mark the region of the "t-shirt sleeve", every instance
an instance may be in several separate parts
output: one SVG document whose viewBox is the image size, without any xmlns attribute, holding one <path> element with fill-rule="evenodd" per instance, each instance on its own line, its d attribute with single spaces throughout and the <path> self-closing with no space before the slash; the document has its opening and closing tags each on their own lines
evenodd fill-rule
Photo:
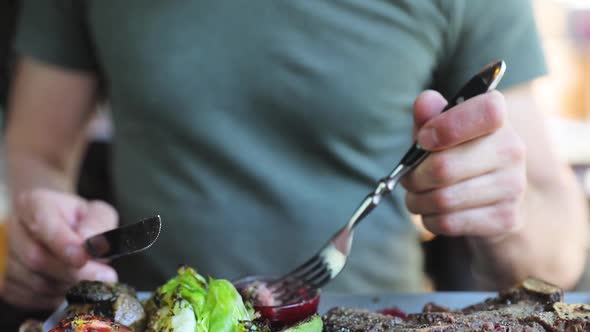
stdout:
<svg viewBox="0 0 590 332">
<path fill-rule="evenodd" d="M 85 14 L 85 0 L 23 0 L 14 45 L 17 54 L 31 57 L 42 62 L 74 70 L 96 71 L 96 61 Z"/>
<path fill-rule="evenodd" d="M 465 82 L 487 64 L 498 59 L 503 59 L 507 65 L 507 71 L 498 89 L 505 89 L 531 80 L 546 74 L 546 66 L 530 0 L 473 0 L 457 1 L 453 0 L 448 2 L 453 4 L 448 8 L 449 28 L 446 34 L 446 49 L 440 61 L 434 80 L 434 88 L 438 90 L 448 98 L 452 97 Z"/>
</svg>

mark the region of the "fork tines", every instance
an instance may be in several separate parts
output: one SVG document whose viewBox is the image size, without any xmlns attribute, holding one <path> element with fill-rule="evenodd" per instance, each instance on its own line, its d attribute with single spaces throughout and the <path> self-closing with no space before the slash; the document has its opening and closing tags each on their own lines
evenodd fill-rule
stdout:
<svg viewBox="0 0 590 332">
<path fill-rule="evenodd" d="M 319 255 L 315 255 L 305 263 L 286 275 L 276 280 L 269 283 L 269 287 L 273 293 L 275 298 L 282 303 L 294 302 L 311 294 L 312 292 L 326 284 L 330 279 L 331 273 L 323 257 Z"/>
</svg>

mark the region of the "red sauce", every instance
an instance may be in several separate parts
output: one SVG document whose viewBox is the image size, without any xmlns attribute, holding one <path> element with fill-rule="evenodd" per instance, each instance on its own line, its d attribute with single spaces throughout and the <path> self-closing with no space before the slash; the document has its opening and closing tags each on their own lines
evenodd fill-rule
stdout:
<svg viewBox="0 0 590 332">
<path fill-rule="evenodd" d="M 295 303 L 276 306 L 260 306 L 254 305 L 254 308 L 263 318 L 268 320 L 274 328 L 277 328 L 283 326 L 291 325 L 297 322 L 305 319 L 316 313 L 319 303 L 320 298 L 319 293 L 314 294 Z"/>
<path fill-rule="evenodd" d="M 407 313 L 396 307 L 389 307 L 391 308 L 386 308 L 378 311 L 378 313 L 391 316 L 396 317 L 403 319 L 407 319 L 408 316 Z"/>
<path fill-rule="evenodd" d="M 275 305 L 263 305 L 259 303 L 252 303 L 254 310 L 260 314 L 262 319 L 267 320 L 274 329 L 278 329 L 285 326 L 292 325 L 309 317 L 317 312 L 320 299 L 320 291 L 310 292 L 309 295 L 300 299 L 295 303 L 282 303 Z M 244 296 L 243 291 L 254 282 L 267 282 L 270 278 L 251 277 L 247 277 L 234 282 L 236 289 Z M 301 295 L 308 293 L 308 288 L 301 288 L 297 294 Z M 252 296 L 245 297 L 252 300 Z"/>
</svg>

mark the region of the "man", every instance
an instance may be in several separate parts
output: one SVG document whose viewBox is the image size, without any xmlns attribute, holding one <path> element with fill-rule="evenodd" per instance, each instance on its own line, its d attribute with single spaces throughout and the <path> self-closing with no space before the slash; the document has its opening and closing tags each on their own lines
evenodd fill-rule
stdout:
<svg viewBox="0 0 590 332">
<path fill-rule="evenodd" d="M 525 1 L 297 1 L 262 1 L 243 3 L 221 1 L 25 1 L 16 45 L 21 58 L 14 83 L 7 139 L 9 170 L 15 210 L 10 222 L 11 249 L 3 299 L 24 308 L 55 308 L 67 287 L 80 279 L 116 280 L 117 272 L 106 264 L 88 259 L 80 244 L 85 236 L 116 226 L 118 220 L 130 222 L 159 213 L 165 223 L 158 243 L 145 254 L 122 261 L 117 271 L 119 279 L 149 290 L 172 274 L 177 264 L 189 263 L 207 275 L 230 278 L 248 274 L 281 274 L 310 257 L 345 220 L 378 179 L 392 168 L 412 142 L 412 126 L 421 145 L 434 153 L 403 181 L 404 188 L 376 209 L 358 230 L 346 270 L 330 286 L 333 290 L 363 292 L 420 290 L 422 283 L 422 264 L 416 231 L 407 217 L 406 209 L 422 215 L 427 228 L 440 235 L 467 236 L 474 255 L 473 269 L 482 287 L 499 288 L 528 276 L 536 276 L 571 289 L 583 271 L 587 241 L 586 209 L 571 172 L 550 148 L 541 117 L 533 105 L 528 82 L 545 72 L 529 3 Z M 118 215 L 108 204 L 80 199 L 72 193 L 79 159 L 84 147 L 84 128 L 102 87 L 106 89 L 112 106 L 115 131 L 113 170 Z M 509 69 L 499 91 L 478 96 L 439 116 L 447 98 L 478 70 L 496 57 L 506 59 Z"/>
</svg>

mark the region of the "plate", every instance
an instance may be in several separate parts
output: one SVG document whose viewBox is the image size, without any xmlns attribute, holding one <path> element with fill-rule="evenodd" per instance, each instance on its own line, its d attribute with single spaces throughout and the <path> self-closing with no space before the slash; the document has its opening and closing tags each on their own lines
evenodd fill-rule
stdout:
<svg viewBox="0 0 590 332">
<path fill-rule="evenodd" d="M 486 292 L 432 292 L 434 293 L 410 294 L 390 294 L 368 295 L 332 294 L 328 293 L 322 295 L 318 311 L 322 314 L 326 312 L 331 308 L 338 306 L 342 307 L 361 308 L 369 310 L 378 310 L 393 307 L 397 307 L 405 312 L 420 312 L 425 304 L 432 302 L 454 309 L 458 309 L 484 300 L 487 298 L 496 296 L 498 293 Z M 43 332 L 47 332 L 56 326 L 63 317 L 66 305 L 64 302 L 56 312 L 47 319 L 43 326 Z M 586 292 L 574 292 L 572 293 L 566 293 L 564 301 L 570 303 L 590 303 L 590 293 Z M 139 292 L 138 297 L 141 301 L 149 298 L 151 292 Z"/>
</svg>

